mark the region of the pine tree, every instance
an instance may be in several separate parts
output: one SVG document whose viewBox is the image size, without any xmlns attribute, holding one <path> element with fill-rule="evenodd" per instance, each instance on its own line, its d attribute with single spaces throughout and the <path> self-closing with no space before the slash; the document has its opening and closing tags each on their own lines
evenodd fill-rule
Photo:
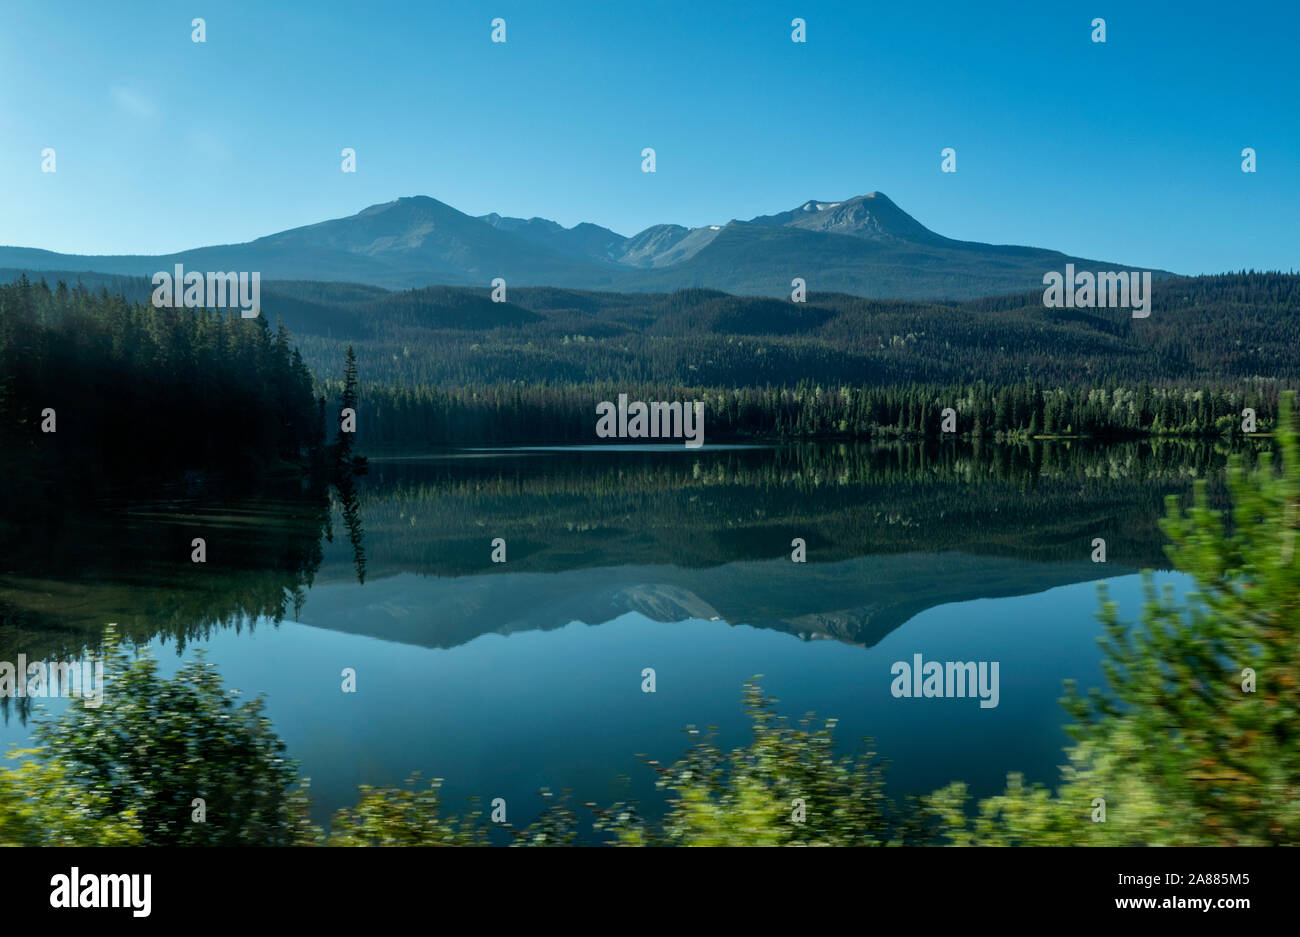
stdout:
<svg viewBox="0 0 1300 937">
<path fill-rule="evenodd" d="M 344 378 L 339 403 L 339 429 L 334 449 L 336 478 L 365 472 L 365 458 L 353 455 L 353 433 L 343 431 L 346 411 L 350 411 L 355 416 L 358 406 L 358 384 L 356 356 L 353 347 L 349 345 L 346 352 Z"/>
</svg>

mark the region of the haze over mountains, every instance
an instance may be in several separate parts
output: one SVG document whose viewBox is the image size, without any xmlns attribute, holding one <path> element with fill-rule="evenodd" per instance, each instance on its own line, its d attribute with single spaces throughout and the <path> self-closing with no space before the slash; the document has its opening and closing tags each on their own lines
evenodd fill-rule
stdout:
<svg viewBox="0 0 1300 937">
<path fill-rule="evenodd" d="M 1144 269 L 1138 265 L 1071 257 L 1052 250 L 952 240 L 927 229 L 882 193 L 875 192 L 842 201 L 809 201 L 785 212 L 693 228 L 672 224 L 655 225 L 629 238 L 588 222 L 568 228 L 542 218 L 522 219 L 490 214 L 475 219 L 429 196 L 408 197 L 366 208 L 354 215 L 280 232 L 242 244 L 201 247 L 169 255 L 70 255 L 23 247 L 0 247 L 0 266 L 33 270 L 74 270 L 146 277 L 181 263 L 189 270 L 259 271 L 264 279 L 344 281 L 396 289 L 441 285 L 486 287 L 498 276 L 510 286 L 554 286 L 574 289 L 655 292 L 701 287 L 746 295 L 789 296 L 792 278 L 803 277 L 810 291 L 832 291 L 873 298 L 960 299 L 1041 289 L 1043 274 L 1071 263 L 1092 269 Z"/>
</svg>

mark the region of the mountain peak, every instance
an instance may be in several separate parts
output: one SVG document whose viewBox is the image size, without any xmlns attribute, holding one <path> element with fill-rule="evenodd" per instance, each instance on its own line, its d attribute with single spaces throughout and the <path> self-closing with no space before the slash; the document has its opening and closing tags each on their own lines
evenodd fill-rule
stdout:
<svg viewBox="0 0 1300 937">
<path fill-rule="evenodd" d="M 809 200 L 800 207 L 800 211 L 807 213 L 811 213 L 818 212 L 837 207 L 843 203 L 839 202 L 823 202 L 815 200 Z"/>
<path fill-rule="evenodd" d="M 830 212 L 821 216 L 824 220 L 823 230 L 831 232 L 872 239 L 891 238 L 936 246 L 951 245 L 950 240 L 931 231 L 898 206 L 882 192 L 874 191 L 864 196 L 859 196 L 847 201 Z"/>
<path fill-rule="evenodd" d="M 355 217 L 365 217 L 383 214 L 394 211 L 405 212 L 426 212 L 430 211 L 449 212 L 459 215 L 458 211 L 450 206 L 431 197 L 422 195 L 400 197 L 387 202 L 374 204 L 360 211 Z"/>
<path fill-rule="evenodd" d="M 773 215 L 761 216 L 751 219 L 749 224 L 771 227 L 791 227 L 812 231 L 876 240 L 888 239 L 905 240 L 938 245 L 947 240 L 930 231 L 901 209 L 881 192 L 874 191 L 840 201 L 810 200 L 793 209 Z"/>
</svg>

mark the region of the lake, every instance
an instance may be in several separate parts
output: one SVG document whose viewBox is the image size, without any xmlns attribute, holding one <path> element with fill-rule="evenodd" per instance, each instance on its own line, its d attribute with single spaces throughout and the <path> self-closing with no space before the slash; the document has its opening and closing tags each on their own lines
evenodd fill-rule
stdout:
<svg viewBox="0 0 1300 937">
<path fill-rule="evenodd" d="M 296 485 L 236 496 L 181 485 L 146 500 L 127 497 L 74 510 L 50 510 L 42 523 L 5 528 L 0 543 L 0 660 L 77 655 L 106 622 L 160 659 L 167 673 L 202 649 L 230 687 L 267 698 L 267 713 L 310 783 L 318 822 L 355 801 L 357 784 L 399 784 L 414 772 L 441 779 L 449 810 L 503 796 L 513 825 L 525 823 L 539 811 L 538 790 L 571 788 L 579 801 L 639 800 L 653 815 L 663 801 L 639 755 L 669 762 L 690 743 L 684 728 L 715 726 L 724 748 L 748 740 L 741 685 L 756 674 L 785 715 L 836 717 L 839 742 L 849 750 L 865 735 L 887 763 L 891 794 L 925 793 L 961 779 L 980 797 L 999 791 L 1009 770 L 1051 785 L 1063 760 L 1062 681 L 1101 686 L 1097 583 L 1106 582 L 1126 621 L 1140 614 L 1143 568 L 1180 593 L 1187 578 L 1167 570 L 1158 523 L 1168 494 L 1186 496 L 1198 477 L 1219 497 L 1226 450 L 1180 442 L 1100 445 L 1053 441 L 1010 445 L 947 444 L 540 448 L 433 452 L 374 458 L 352 493 L 311 494 Z M 895 697 L 893 664 L 934 661 L 998 663 L 997 706 L 981 706 L 978 698 Z M 12 699 L 4 704 L 0 745 L 25 742 L 32 728 L 24 705 Z M 207 563 L 190 562 L 195 537 L 205 539 Z M 356 693 L 342 692 L 344 668 L 356 671 Z M 802 540 L 807 562 L 792 561 L 795 539 Z"/>
</svg>

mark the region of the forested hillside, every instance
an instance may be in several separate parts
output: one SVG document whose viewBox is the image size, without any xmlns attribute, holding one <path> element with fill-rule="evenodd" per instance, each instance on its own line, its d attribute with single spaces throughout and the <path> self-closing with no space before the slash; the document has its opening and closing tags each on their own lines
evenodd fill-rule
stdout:
<svg viewBox="0 0 1300 937">
<path fill-rule="evenodd" d="M 354 344 L 365 379 L 409 384 L 663 382 L 713 386 L 792 386 L 802 380 L 862 384 L 1021 382 L 1027 377 L 1053 384 L 1092 383 L 1112 377 L 1127 382 L 1247 379 L 1258 376 L 1292 380 L 1300 378 L 1300 276 L 1250 273 L 1156 282 L 1150 318 L 1135 319 L 1124 309 L 1045 309 L 1040 293 L 949 303 L 876 301 L 836 294 L 810 294 L 807 302 L 734 296 L 700 289 L 664 294 L 587 293 L 543 288 L 509 290 L 507 303 L 491 304 L 488 291 L 438 287 L 335 301 L 319 285 L 275 284 L 276 299 L 265 304 L 271 315 L 279 313 L 301 342 L 307 364 L 321 376 L 338 377 L 344 346 Z"/>
<path fill-rule="evenodd" d="M 1255 410 L 1259 432 L 1269 430 L 1281 388 L 1300 382 L 1300 275 L 1244 273 L 1157 282 L 1150 317 L 1134 320 L 1126 309 L 1044 309 L 1039 293 L 958 303 L 879 301 L 816 292 L 804 303 L 691 290 L 668 294 L 591 293 L 551 288 L 509 289 L 507 302 L 492 302 L 488 290 L 442 287 L 396 292 L 352 284 L 284 281 L 265 284 L 262 318 L 245 322 L 213 313 L 130 305 L 149 296 L 149 281 L 84 274 L 71 281 L 121 291 L 125 299 L 22 280 L 5 290 L 6 391 L 15 403 L 8 425 L 31 445 L 41 407 L 60 409 L 60 430 L 90 434 L 78 445 L 129 465 L 133 440 L 163 448 L 156 467 L 286 458 L 319 440 L 321 420 L 312 395 L 336 399 L 347 347 L 355 347 L 362 385 L 357 441 L 362 446 L 411 446 L 490 442 L 593 442 L 594 407 L 601 400 L 704 400 L 710 440 L 773 436 L 870 437 L 940 433 L 943 409 L 954 409 L 958 435 L 1223 435 L 1243 432 L 1243 409 Z M 286 327 L 293 330 L 303 358 L 290 348 Z"/>
<path fill-rule="evenodd" d="M 492 303 L 489 288 L 438 287 L 392 292 L 370 286 L 309 281 L 264 281 L 263 313 L 290 328 L 310 370 L 320 378 L 340 378 L 345 349 L 355 346 L 362 379 L 387 383 L 452 386 L 504 383 L 662 382 L 709 386 L 793 386 L 802 381 L 862 384 L 1021 382 L 1027 377 L 1051 384 L 1097 383 L 1111 377 L 1127 383 L 1300 378 L 1300 275 L 1246 272 L 1156 281 L 1150 318 L 1136 319 L 1125 309 L 1045 309 L 1041 292 L 948 303 L 867 300 L 842 294 L 810 293 L 806 303 L 695 290 L 656 294 L 583 292 L 545 287 L 509 289 L 506 303 Z M 42 275 L 122 294 L 130 301 L 148 301 L 149 280 L 69 272 Z M 13 279 L 20 271 L 0 271 L 0 279 Z"/>
</svg>

